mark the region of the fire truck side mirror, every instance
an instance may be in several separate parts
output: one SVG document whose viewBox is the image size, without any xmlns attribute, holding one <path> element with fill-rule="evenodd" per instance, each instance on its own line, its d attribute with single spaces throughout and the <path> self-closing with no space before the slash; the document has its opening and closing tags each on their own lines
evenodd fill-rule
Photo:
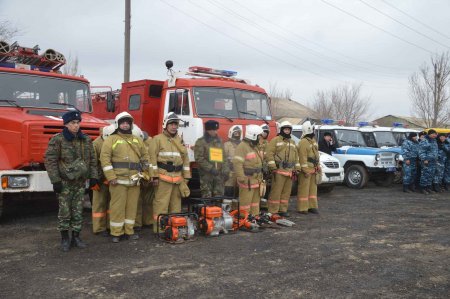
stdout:
<svg viewBox="0 0 450 299">
<path fill-rule="evenodd" d="M 113 92 L 107 92 L 106 95 L 106 101 L 107 107 L 106 107 L 108 112 L 115 112 L 115 96 L 111 93 Z"/>
</svg>

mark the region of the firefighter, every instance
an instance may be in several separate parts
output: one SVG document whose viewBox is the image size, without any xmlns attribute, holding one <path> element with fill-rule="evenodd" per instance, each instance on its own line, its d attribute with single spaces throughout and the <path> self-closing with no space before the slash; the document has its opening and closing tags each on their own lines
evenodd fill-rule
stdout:
<svg viewBox="0 0 450 299">
<path fill-rule="evenodd" d="M 293 174 L 301 170 L 298 158 L 298 153 L 296 147 L 295 142 L 291 140 L 292 125 L 287 121 L 283 121 L 280 125 L 280 130 L 279 135 L 271 140 L 267 147 L 267 154 L 266 158 L 269 169 L 272 173 L 272 180 L 271 189 L 268 201 L 269 213 L 278 214 L 284 217 L 288 217 L 289 215 L 287 211 L 292 185 Z"/>
<path fill-rule="evenodd" d="M 260 193 L 261 184 L 263 183 L 262 170 L 262 163 L 263 159 L 258 150 L 259 135 L 263 134 L 263 130 L 257 125 L 247 125 L 244 140 L 238 145 L 235 151 L 235 155 L 233 161 L 233 167 L 236 175 L 239 188 L 239 193 L 240 209 L 248 212 L 252 215 L 259 215 Z"/>
<path fill-rule="evenodd" d="M 297 211 L 302 214 L 307 214 L 308 212 L 318 214 L 317 187 L 317 179 L 320 179 L 321 173 L 319 162 L 320 156 L 319 157 L 318 145 L 314 137 L 314 129 L 309 120 L 302 124 L 302 130 L 303 134 L 301 139 L 297 146 L 301 170 L 298 180 Z"/>
<path fill-rule="evenodd" d="M 153 224 L 153 201 L 155 193 L 153 182 L 147 181 L 143 181 L 140 186 L 140 196 L 138 202 L 137 212 L 135 226 L 135 230 L 139 231 L 142 226 L 149 226 Z M 150 156 L 151 156 L 149 151 L 152 138 L 145 131 L 141 131 L 140 135 L 144 142 L 146 149 L 149 153 L 150 160 L 152 160 Z"/>
<path fill-rule="evenodd" d="M 269 142 L 268 143 L 268 138 L 270 131 L 270 127 L 266 124 L 259 125 L 263 131 L 263 132 L 259 137 L 258 150 L 260 154 L 263 159 L 263 179 L 267 185 L 271 185 L 271 174 L 267 163 L 266 154 L 266 149 Z M 265 196 L 269 194 L 264 194 L 263 193 L 260 204 L 260 208 L 267 210 L 268 206 L 267 205 L 267 196 Z M 264 192 L 268 193 L 268 191 Z"/>
<path fill-rule="evenodd" d="M 101 152 L 100 159 L 105 176 L 108 181 L 111 198 L 110 203 L 110 228 L 113 243 L 117 243 L 122 239 L 126 239 L 131 238 L 133 241 L 139 239 L 139 235 L 134 233 L 134 227 L 140 190 L 139 183 L 141 172 L 149 172 L 149 155 L 142 140 L 132 135 L 132 131 L 134 119 L 128 112 L 121 112 L 116 116 L 114 126 L 115 124 L 116 132 L 105 140 Z"/>
<path fill-rule="evenodd" d="M 109 216 L 109 206 L 110 196 L 106 178 L 103 173 L 100 161 L 99 162 L 100 157 L 101 149 L 105 139 L 115 131 L 115 126 L 112 124 L 102 128 L 101 135 L 94 140 L 93 144 L 96 155 L 98 167 L 99 183 L 93 188 L 92 209 L 92 216 L 93 234 L 100 234 L 105 237 L 109 236 L 109 222 L 108 224 Z"/>
<path fill-rule="evenodd" d="M 150 145 L 150 152 L 151 162 L 154 172 L 154 180 L 157 185 L 153 202 L 153 216 L 154 222 L 153 229 L 156 234 L 158 226 L 156 222 L 159 214 L 176 213 L 181 212 L 181 197 L 189 197 L 189 190 L 187 187 L 187 182 L 191 177 L 188 154 L 181 138 L 177 135 L 180 119 L 175 113 L 169 112 L 165 117 L 162 125 L 163 129 L 162 133 L 154 137 Z"/>
<path fill-rule="evenodd" d="M 83 212 L 83 200 L 85 192 L 86 179 L 89 179 L 89 187 L 95 186 L 98 182 L 97 166 L 94 149 L 91 140 L 88 135 L 83 134 L 80 129 L 81 113 L 77 110 L 67 112 L 62 116 L 64 127 L 63 131 L 53 136 L 50 140 L 45 155 L 45 166 L 54 190 L 57 195 L 59 203 L 58 222 L 58 229 L 61 235 L 61 250 L 65 252 L 69 251 L 71 247 L 85 248 L 86 244 L 80 239 L 80 232 L 82 228 Z M 72 229 L 72 241 L 69 237 L 69 230 Z"/>
<path fill-rule="evenodd" d="M 228 180 L 229 172 L 229 167 L 224 158 L 224 147 L 222 141 L 217 135 L 217 131 L 219 128 L 219 123 L 214 120 L 209 120 L 205 122 L 205 135 L 197 140 L 194 147 L 194 152 L 195 160 L 198 166 L 200 181 L 200 186 L 202 197 L 205 198 L 217 196 L 223 196 L 224 190 L 224 181 Z"/>
<path fill-rule="evenodd" d="M 236 178 L 235 174 L 233 170 L 233 165 L 232 161 L 234 157 L 236 147 L 240 144 L 241 140 L 242 132 L 241 126 L 235 125 L 230 127 L 228 134 L 229 140 L 224 143 L 224 155 L 227 162 L 230 170 L 229 179 L 225 183 L 225 196 L 230 197 L 236 197 L 238 191 Z"/>
</svg>

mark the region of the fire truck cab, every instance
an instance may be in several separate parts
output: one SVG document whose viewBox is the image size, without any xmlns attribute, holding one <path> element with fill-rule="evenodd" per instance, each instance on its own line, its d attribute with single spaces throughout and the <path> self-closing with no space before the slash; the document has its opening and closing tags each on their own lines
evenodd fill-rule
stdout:
<svg viewBox="0 0 450 299">
<path fill-rule="evenodd" d="M 77 109 L 83 112 L 81 130 L 93 139 L 99 135 L 99 128 L 104 126 L 105 122 L 91 116 L 92 108 L 90 93 L 89 82 L 81 77 L 62 75 L 58 70 L 65 62 L 64 55 L 50 49 L 41 54 L 38 53 L 39 47 L 29 48 L 22 47 L 15 43 L 11 45 L 0 40 L 0 156 L 0 176 L 1 180 L 0 193 L 0 214 L 1 216 L 3 199 L 16 199 L 22 195 L 40 192 L 52 192 L 53 189 L 44 166 L 44 156 L 49 139 L 55 134 L 61 132 L 63 127 L 61 116 L 70 109 Z"/>
</svg>

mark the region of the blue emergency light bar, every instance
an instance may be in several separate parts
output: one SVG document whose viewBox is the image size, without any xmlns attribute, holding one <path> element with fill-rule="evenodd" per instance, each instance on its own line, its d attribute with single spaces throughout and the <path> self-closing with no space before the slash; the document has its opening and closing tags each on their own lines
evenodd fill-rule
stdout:
<svg viewBox="0 0 450 299">
<path fill-rule="evenodd" d="M 322 124 L 329 125 L 333 124 L 335 121 L 332 119 L 321 119 Z"/>
<path fill-rule="evenodd" d="M 369 122 L 365 121 L 366 122 L 358 122 L 358 126 L 362 127 L 363 126 L 369 126 Z"/>
<path fill-rule="evenodd" d="M 195 73 L 208 74 L 221 76 L 228 77 L 233 77 L 237 75 L 237 72 L 233 71 L 225 70 L 221 70 L 204 67 L 196 66 L 192 66 L 194 67 L 189 67 L 189 72 Z"/>
<path fill-rule="evenodd" d="M 394 122 L 393 125 L 393 127 L 403 127 L 403 123 L 399 122 Z"/>
</svg>

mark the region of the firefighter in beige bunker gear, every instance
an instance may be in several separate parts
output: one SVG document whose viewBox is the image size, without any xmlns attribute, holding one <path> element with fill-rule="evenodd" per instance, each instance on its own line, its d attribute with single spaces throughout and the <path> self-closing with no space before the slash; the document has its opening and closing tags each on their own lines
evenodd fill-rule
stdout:
<svg viewBox="0 0 450 299">
<path fill-rule="evenodd" d="M 269 212 L 273 214 L 278 214 L 284 217 L 288 217 L 288 205 L 291 192 L 293 174 L 300 170 L 300 166 L 297 149 L 295 143 L 291 138 L 292 126 L 288 121 L 285 121 L 280 124 L 280 130 L 279 135 L 271 140 L 267 147 L 267 153 L 266 158 L 269 169 L 272 173 L 272 181 L 270 194 L 268 200 Z"/>
<path fill-rule="evenodd" d="M 237 125 L 233 125 L 229 130 L 228 135 L 229 140 L 224 143 L 224 155 L 227 163 L 230 170 L 229 178 L 225 183 L 225 189 L 224 194 L 228 197 L 238 197 L 238 188 L 235 173 L 233 169 L 233 165 L 232 161 L 234 157 L 236 147 L 241 143 L 242 130 L 241 126 Z"/>
<path fill-rule="evenodd" d="M 187 187 L 187 182 L 191 177 L 188 154 L 181 138 L 177 135 L 180 120 L 175 113 L 169 112 L 165 117 L 163 123 L 163 131 L 160 135 L 155 136 L 150 144 L 150 151 L 151 162 L 154 173 L 154 179 L 157 185 L 153 202 L 153 218 L 154 222 L 153 229 L 156 234 L 158 227 L 157 219 L 159 214 L 176 213 L 181 212 L 181 197 L 189 197 L 189 190 Z"/>
<path fill-rule="evenodd" d="M 113 242 L 116 243 L 120 241 L 120 237 L 129 237 L 134 240 L 139 239 L 138 235 L 134 233 L 134 226 L 137 210 L 137 206 L 140 190 L 139 181 L 143 172 L 147 172 L 148 176 L 152 174 L 149 168 L 149 156 L 144 144 L 141 139 L 132 135 L 133 119 L 131 115 L 125 111 L 117 115 L 115 119 L 116 132 L 105 140 L 101 152 L 100 159 L 105 176 L 109 183 L 109 190 L 111 195 L 110 206 L 110 228 Z"/>
<path fill-rule="evenodd" d="M 259 215 L 260 195 L 260 189 L 263 182 L 262 173 L 262 157 L 261 157 L 257 147 L 258 143 L 258 137 L 263 131 L 258 125 L 248 125 L 246 128 L 245 137 L 243 141 L 238 145 L 235 151 L 235 155 L 233 161 L 233 167 L 236 175 L 239 188 L 239 193 L 240 209 L 248 212 L 252 215 Z"/>
<path fill-rule="evenodd" d="M 317 176 L 321 176 L 321 171 L 319 162 L 320 156 L 318 149 L 318 145 L 314 137 L 314 129 L 310 121 L 306 121 L 302 126 L 302 130 L 303 134 L 301 139 L 297 146 L 301 170 L 298 180 L 297 211 L 303 214 L 311 213 L 318 214 L 317 185 Z"/>
<path fill-rule="evenodd" d="M 258 150 L 263 160 L 263 168 L 262 166 L 263 172 L 263 179 L 266 185 L 271 185 L 271 175 L 267 162 L 266 155 L 267 145 L 269 144 L 268 139 L 270 131 L 270 128 L 268 124 L 262 124 L 260 126 L 263 131 L 263 132 L 259 137 Z M 261 195 L 261 197 L 260 208 L 263 209 L 267 210 L 268 206 L 267 201 L 268 193 L 270 188 L 267 189 L 265 193 Z"/>
<path fill-rule="evenodd" d="M 155 194 L 155 189 L 152 182 L 148 181 L 143 181 L 140 186 L 140 196 L 138 202 L 137 212 L 135 224 L 135 230 L 139 230 L 143 226 L 149 226 L 153 224 L 153 201 Z M 151 155 L 149 151 L 150 149 L 150 144 L 152 139 L 147 132 L 143 131 L 141 137 L 143 140 L 147 150 L 149 152 L 150 162 L 151 160 Z"/>
<path fill-rule="evenodd" d="M 101 234 L 104 236 L 109 236 L 109 206 L 110 196 L 109 189 L 106 178 L 103 173 L 102 167 L 100 161 L 101 149 L 105 139 L 111 135 L 115 130 L 115 126 L 112 124 L 102 128 L 100 136 L 96 138 L 93 142 L 94 149 L 96 154 L 98 169 L 99 178 L 99 182 L 97 186 L 93 188 L 92 207 L 92 216 L 93 234 Z"/>
</svg>

